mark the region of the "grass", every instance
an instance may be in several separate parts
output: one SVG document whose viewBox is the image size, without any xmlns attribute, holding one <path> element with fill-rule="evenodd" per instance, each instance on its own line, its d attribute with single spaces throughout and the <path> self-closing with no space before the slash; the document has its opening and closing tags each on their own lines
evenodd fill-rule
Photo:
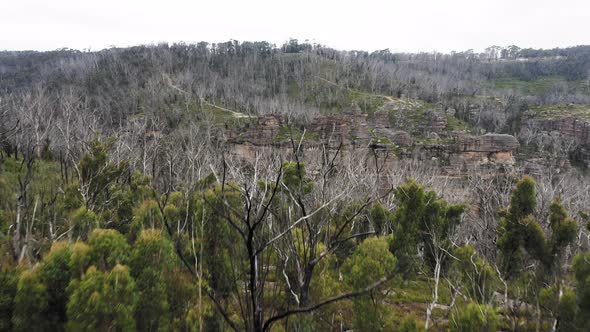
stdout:
<svg viewBox="0 0 590 332">
<path fill-rule="evenodd" d="M 508 78 L 503 78 L 493 81 L 494 88 L 501 89 L 511 89 L 525 95 L 538 95 L 547 91 L 557 84 L 563 85 L 564 84 L 569 87 L 580 92 L 584 92 L 588 93 L 590 92 L 584 81 L 569 81 L 562 77 L 558 76 L 545 76 L 547 77 L 542 77 L 535 80 L 525 81 L 510 77 Z"/>
<path fill-rule="evenodd" d="M 360 91 L 361 90 L 348 89 L 347 100 L 348 105 L 354 103 L 359 106 L 363 113 L 371 114 L 375 112 L 385 104 L 386 102 L 391 101 L 391 97 Z"/>
<path fill-rule="evenodd" d="M 392 293 L 388 298 L 388 302 L 395 304 L 420 303 L 426 304 L 432 302 L 432 289 L 433 285 L 432 281 L 424 277 L 415 277 L 417 278 L 405 281 L 400 280 L 396 280 L 392 288 Z M 448 305 L 451 301 L 451 293 L 447 283 L 446 283 L 441 280 L 439 287 L 439 298 L 438 303 Z"/>
<path fill-rule="evenodd" d="M 59 163 L 51 161 L 39 160 L 35 160 L 33 166 L 33 170 L 30 183 L 30 192 L 34 195 L 48 188 L 52 188 L 61 181 L 60 168 Z M 19 174 L 22 179 L 24 179 L 27 172 L 27 166 L 22 159 L 5 158 L 0 167 L 0 175 L 4 180 L 7 187 L 16 191 L 19 187 Z"/>
<path fill-rule="evenodd" d="M 465 131 L 470 132 L 471 130 L 467 123 L 459 119 L 454 116 L 449 115 L 448 117 L 447 115 L 447 126 L 445 129 L 449 131 Z"/>
<path fill-rule="evenodd" d="M 529 112 L 533 116 L 546 119 L 550 119 L 568 117 L 574 117 L 579 119 L 584 120 L 590 121 L 590 105 L 586 104 L 574 104 L 570 105 L 564 104 L 560 104 L 556 105 L 550 105 L 536 106 L 531 108 Z"/>
<path fill-rule="evenodd" d="M 248 115 L 231 110 L 228 109 L 210 102 L 205 102 L 201 103 L 193 103 L 187 106 L 188 114 L 186 115 L 195 115 L 216 126 L 227 126 L 231 128 L 235 128 L 240 127 L 251 120 L 256 118 L 256 116 Z"/>
<path fill-rule="evenodd" d="M 285 141 L 290 140 L 292 134 L 293 140 L 297 143 L 300 139 L 303 134 L 302 130 L 298 128 L 294 128 L 284 125 L 280 127 L 280 128 L 278 133 L 273 140 L 274 143 L 279 143 Z M 303 138 L 304 141 L 319 141 L 319 137 L 317 133 L 314 133 L 309 131 L 305 131 L 305 134 Z"/>
</svg>

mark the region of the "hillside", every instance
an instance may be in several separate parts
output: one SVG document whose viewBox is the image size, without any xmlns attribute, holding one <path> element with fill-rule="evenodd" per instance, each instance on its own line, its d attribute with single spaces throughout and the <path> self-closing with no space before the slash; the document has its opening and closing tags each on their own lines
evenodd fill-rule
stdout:
<svg viewBox="0 0 590 332">
<path fill-rule="evenodd" d="M 48 52 L 0 52 L 0 330 L 243 331 L 499 331 L 584 331 L 588 329 L 590 177 L 590 46 L 545 50 L 491 47 L 484 52 L 420 53 L 345 51 L 291 40 L 279 47 L 263 41 L 136 46 L 87 52 L 65 49 Z"/>
</svg>

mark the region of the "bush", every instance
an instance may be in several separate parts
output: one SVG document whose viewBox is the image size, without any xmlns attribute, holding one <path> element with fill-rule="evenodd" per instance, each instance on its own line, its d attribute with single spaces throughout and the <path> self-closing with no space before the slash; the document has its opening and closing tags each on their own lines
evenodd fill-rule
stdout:
<svg viewBox="0 0 590 332">
<path fill-rule="evenodd" d="M 458 332 L 495 332 L 498 330 L 499 320 L 496 310 L 490 306 L 484 305 L 480 305 L 473 303 L 471 303 L 457 313 L 453 314 L 451 330 Z"/>
</svg>

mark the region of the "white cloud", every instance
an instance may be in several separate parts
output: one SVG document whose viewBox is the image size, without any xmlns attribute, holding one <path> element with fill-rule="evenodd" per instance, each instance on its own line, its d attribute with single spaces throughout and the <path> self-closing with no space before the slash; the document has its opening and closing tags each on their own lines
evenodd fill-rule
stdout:
<svg viewBox="0 0 590 332">
<path fill-rule="evenodd" d="M 111 45 L 124 46 L 148 43 L 187 41 L 224 41 L 231 38 L 239 40 L 266 40 L 279 44 L 290 38 L 308 39 L 342 49 L 360 49 L 371 50 L 388 48 L 400 51 L 443 51 L 473 49 L 480 50 L 488 46 L 516 44 L 523 47 L 547 48 L 590 43 L 590 3 L 586 0 L 563 0 L 559 2 L 544 0 L 448 0 L 380 1 L 376 0 L 352 1 L 313 0 L 285 1 L 256 0 L 252 1 L 226 0 L 191 1 L 185 0 L 152 1 L 108 0 L 99 1 L 77 0 L 3 0 L 0 4 L 0 49 L 54 49 L 63 47 L 100 49 Z"/>
</svg>

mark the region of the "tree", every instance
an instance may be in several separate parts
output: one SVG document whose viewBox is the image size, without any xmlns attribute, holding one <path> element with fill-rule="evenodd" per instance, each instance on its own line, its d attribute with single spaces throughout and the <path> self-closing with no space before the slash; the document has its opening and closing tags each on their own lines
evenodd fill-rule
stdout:
<svg viewBox="0 0 590 332">
<path fill-rule="evenodd" d="M 4 268 L 0 270 L 0 330 L 5 331 L 13 330 L 12 325 L 12 320 L 14 308 L 14 300 L 17 289 L 17 284 L 19 280 L 16 269 L 4 269 Z"/>
<path fill-rule="evenodd" d="M 71 278 L 70 265 L 71 249 L 70 245 L 64 242 L 55 242 L 52 246 L 49 253 L 43 260 L 38 272 L 40 280 L 46 288 L 48 297 L 47 316 L 48 321 L 52 324 L 51 329 L 56 330 L 60 330 L 67 321 L 66 309 L 68 300 L 67 287 Z"/>
<path fill-rule="evenodd" d="M 559 301 L 559 304 L 557 310 L 556 326 L 555 327 L 557 331 L 562 332 L 575 331 L 577 330 L 576 321 L 576 317 L 578 313 L 576 302 L 576 298 L 575 293 L 570 289 L 566 289 L 563 293 Z"/>
<path fill-rule="evenodd" d="M 68 288 L 71 293 L 67 307 L 68 323 L 67 330 L 76 331 L 101 330 L 130 331 L 136 331 L 136 323 L 133 315 L 137 301 L 135 290 L 135 283 L 126 266 L 118 264 L 109 272 L 102 272 L 91 266 L 81 280 L 72 282 Z"/>
<path fill-rule="evenodd" d="M 129 245 L 124 236 L 115 230 L 107 229 L 94 229 L 89 237 L 88 242 L 90 249 L 88 253 L 90 256 L 90 262 L 100 270 L 107 271 L 120 263 L 125 263 L 128 261 L 130 250 Z"/>
<path fill-rule="evenodd" d="M 46 315 L 48 308 L 49 296 L 47 287 L 41 282 L 38 271 L 24 271 L 21 275 L 18 282 L 16 294 L 14 300 L 14 310 L 12 320 L 14 331 L 46 331 L 50 329 L 51 325 Z"/>
<path fill-rule="evenodd" d="M 365 287 L 366 285 L 374 283 L 385 277 L 392 275 L 394 273 L 397 261 L 394 255 L 388 249 L 392 238 L 380 237 L 373 237 L 365 240 L 357 247 L 351 257 L 347 259 L 344 269 L 347 273 L 345 279 L 351 286 L 353 290 L 357 291 Z M 353 325 L 355 330 L 366 331 L 374 331 L 383 330 L 385 322 L 385 309 L 382 304 L 383 296 L 380 289 L 376 288 L 365 295 L 353 299 L 353 306 L 354 316 Z"/>
<path fill-rule="evenodd" d="M 590 253 L 580 253 L 574 257 L 572 266 L 576 282 L 576 300 L 578 309 L 577 322 L 580 329 L 587 330 L 590 328 L 590 259 Z"/>
<path fill-rule="evenodd" d="M 172 322 L 170 306 L 168 295 L 168 282 L 172 273 L 175 260 L 174 248 L 171 242 L 162 236 L 160 230 L 153 229 L 149 229 L 142 232 L 134 244 L 130 259 L 131 273 L 135 281 L 138 292 L 138 305 L 135 311 L 135 315 L 138 329 L 142 331 L 156 331 L 169 329 Z"/>
<path fill-rule="evenodd" d="M 308 186 L 308 181 L 302 177 L 302 165 L 280 163 L 277 171 L 277 159 L 261 160 L 250 167 L 231 166 L 226 162 L 222 173 L 212 191 L 202 197 L 203 212 L 212 214 L 216 217 L 206 222 L 205 226 L 216 219 L 222 221 L 213 224 L 227 232 L 229 236 L 220 238 L 233 239 L 230 245 L 222 246 L 223 252 L 227 250 L 231 255 L 224 254 L 227 263 L 221 266 L 229 272 L 221 274 L 228 285 L 226 294 L 215 291 L 215 285 L 205 291 L 226 324 L 234 330 L 267 331 L 277 322 L 292 315 L 312 313 L 340 300 L 357 297 L 380 286 L 393 276 L 387 276 L 359 290 L 341 293 L 331 297 L 306 302 L 305 306 L 301 301 L 294 308 L 286 301 L 284 309 L 272 314 L 268 310 L 279 301 L 280 287 L 269 287 L 268 278 L 274 276 L 275 280 L 285 280 L 284 284 L 294 299 L 298 298 L 286 273 L 280 264 L 284 264 L 283 259 L 295 259 L 300 268 L 297 282 L 305 287 L 295 290 L 310 294 L 315 267 L 343 243 L 375 232 L 349 235 L 349 226 L 354 224 L 355 218 L 374 201 L 369 199 L 335 219 L 330 218 L 323 210 L 336 207 L 335 202 L 344 194 L 327 191 L 327 186 Z M 180 242 L 176 241 L 176 251 L 185 267 L 197 280 L 201 274 L 197 273 L 183 252 Z M 320 201 L 308 201 L 306 188 L 318 188 L 317 194 L 322 195 Z M 171 220 L 163 212 L 165 229 L 172 236 Z M 229 316 L 233 309 L 241 315 L 238 321 Z M 297 204 L 297 213 L 290 209 L 286 202 Z M 330 235 L 326 244 L 322 244 L 323 234 Z M 305 234 L 303 242 L 301 237 L 294 239 L 293 234 Z M 235 181 L 227 180 L 229 173 Z M 162 211 L 165 203 L 159 202 Z M 291 171 L 295 171 L 294 176 L 288 176 Z M 285 255 L 289 252 L 296 256 Z"/>
<path fill-rule="evenodd" d="M 535 182 L 529 177 L 524 177 L 518 184 L 512 195 L 511 205 L 508 211 L 500 211 L 502 219 L 498 230 L 500 234 L 498 245 L 505 259 L 505 265 L 514 266 L 520 263 L 509 258 L 521 256 L 520 250 L 524 249 L 535 259 L 539 260 L 544 266 L 550 276 L 562 274 L 562 258 L 564 249 L 576 238 L 578 227 L 576 221 L 569 217 L 559 197 L 555 197 L 549 207 L 549 224 L 551 232 L 547 239 L 540 225 L 534 218 L 536 202 L 535 197 Z"/>
<path fill-rule="evenodd" d="M 82 206 L 71 213 L 70 218 L 71 236 L 78 239 L 82 238 L 82 239 L 86 238 L 89 233 L 94 229 L 99 227 L 99 220 L 96 214 L 84 206 Z"/>
<path fill-rule="evenodd" d="M 551 231 L 551 237 L 548 244 L 549 248 L 549 255 L 546 260 L 546 266 L 550 275 L 555 275 L 558 280 L 560 280 L 563 272 L 564 256 L 564 251 L 566 247 L 574 241 L 578 233 L 578 226 L 575 220 L 567 216 L 567 212 L 563 206 L 559 197 L 555 197 L 550 206 L 550 214 L 549 218 Z"/>
<path fill-rule="evenodd" d="M 437 260 L 436 253 L 443 249 L 450 249 L 450 240 L 461 220 L 462 215 L 466 207 L 460 204 L 447 204 L 444 200 L 440 199 L 434 191 L 425 192 L 423 188 L 413 180 L 409 180 L 408 182 L 397 187 L 394 192 L 397 208 L 394 214 L 393 232 L 396 236 L 392 244 L 391 250 L 400 261 L 400 270 L 408 272 L 411 268 L 413 259 L 418 255 L 421 245 L 423 248 L 424 260 L 430 268 L 435 269 Z"/>
<path fill-rule="evenodd" d="M 464 245 L 457 248 L 453 251 L 454 258 L 449 269 L 450 273 L 455 275 L 458 282 L 457 287 L 461 288 L 464 295 L 469 297 L 469 299 L 477 303 L 484 304 L 489 304 L 493 299 L 493 294 L 496 289 L 498 282 L 496 273 L 490 264 L 477 254 L 474 248 L 469 245 Z"/>
<path fill-rule="evenodd" d="M 498 238 L 497 245 L 502 255 L 502 267 L 503 271 L 508 277 L 513 278 L 519 275 L 521 269 L 523 257 L 523 248 L 529 250 L 531 254 L 536 254 L 535 258 L 540 259 L 544 254 L 544 235 L 533 217 L 536 205 L 536 195 L 535 182 L 531 177 L 525 176 L 518 182 L 516 187 L 511 196 L 511 203 L 509 209 L 500 212 L 501 218 L 498 228 Z"/>
<path fill-rule="evenodd" d="M 111 206 L 110 195 L 112 188 L 125 172 L 128 166 L 125 162 L 118 164 L 109 161 L 108 152 L 113 143 L 113 139 L 104 143 L 96 140 L 89 143 L 89 151 L 83 155 L 78 163 L 75 167 L 78 177 L 82 201 L 85 207 L 92 211 L 99 210 L 96 212 L 101 212 Z"/>
<path fill-rule="evenodd" d="M 396 202 L 398 206 L 394 216 L 394 231 L 395 237 L 390 249 L 395 255 L 400 257 L 400 267 L 407 277 L 413 269 L 413 264 L 422 245 L 423 257 L 427 267 L 431 269 L 434 284 L 432 298 L 432 302 L 427 306 L 425 328 L 429 328 L 432 310 L 438 301 L 440 277 L 443 273 L 449 251 L 452 250 L 452 238 L 458 225 L 461 221 L 465 206 L 459 204 L 455 205 L 447 204 L 445 200 L 440 199 L 434 191 L 425 192 L 423 188 L 413 180 L 409 180 L 408 182 L 397 187 L 394 192 Z"/>
<path fill-rule="evenodd" d="M 501 211 L 502 218 L 498 227 L 499 238 L 497 243 L 503 258 L 503 271 L 507 277 L 515 279 L 522 275 L 521 270 L 523 263 L 531 260 L 539 263 L 535 274 L 526 274 L 525 277 L 532 276 L 532 280 L 526 283 L 532 288 L 530 293 L 536 295 L 537 309 L 537 327 L 541 324 L 540 300 L 544 301 L 546 306 L 554 315 L 553 330 L 558 326 L 556 305 L 548 305 L 547 294 L 557 289 L 555 303 L 559 303 L 563 292 L 562 278 L 564 249 L 574 240 L 577 234 L 577 223 L 572 219 L 567 217 L 567 213 L 561 204 L 559 198 L 555 198 L 550 206 L 549 220 L 551 231 L 549 239 L 534 216 L 536 204 L 536 183 L 531 177 L 523 177 L 518 183 L 512 195 L 510 208 L 506 211 Z M 543 290 L 543 282 L 551 288 Z"/>
</svg>

